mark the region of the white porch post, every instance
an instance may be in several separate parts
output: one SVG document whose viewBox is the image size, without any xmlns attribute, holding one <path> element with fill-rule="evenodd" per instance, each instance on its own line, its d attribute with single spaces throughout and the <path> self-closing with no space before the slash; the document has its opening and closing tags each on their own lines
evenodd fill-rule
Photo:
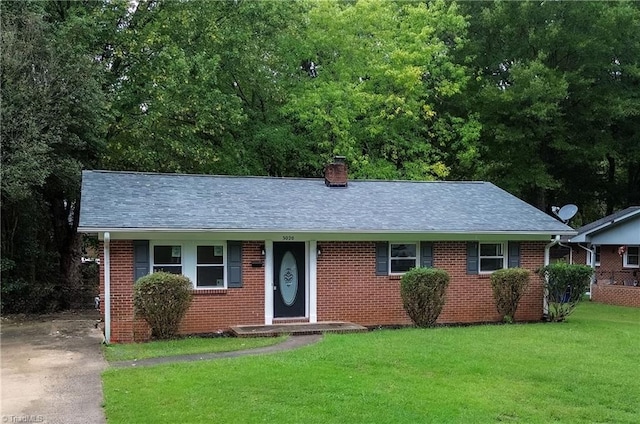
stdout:
<svg viewBox="0 0 640 424">
<path fill-rule="evenodd" d="M 550 250 L 554 245 L 559 244 L 560 240 L 560 236 L 556 235 L 554 239 L 550 243 L 545 246 L 544 255 L 544 266 L 550 265 Z M 546 286 L 544 291 L 543 306 L 543 312 L 545 316 L 548 315 L 549 310 L 548 299 L 548 291 Z"/>
<path fill-rule="evenodd" d="M 309 244 L 309 323 L 317 323 L 317 257 L 318 259 L 317 250 L 317 241 L 310 241 Z"/>
<path fill-rule="evenodd" d="M 265 325 L 271 325 L 273 322 L 273 240 L 265 240 L 265 263 L 264 267 L 265 277 L 264 285 L 265 295 Z"/>
</svg>

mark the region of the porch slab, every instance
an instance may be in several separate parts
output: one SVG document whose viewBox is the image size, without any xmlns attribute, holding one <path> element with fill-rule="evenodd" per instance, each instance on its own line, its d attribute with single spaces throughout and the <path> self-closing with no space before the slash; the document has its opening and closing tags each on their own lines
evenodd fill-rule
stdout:
<svg viewBox="0 0 640 424">
<path fill-rule="evenodd" d="M 285 334 L 296 335 L 322 334 L 325 333 L 344 333 L 367 332 L 367 328 L 360 325 L 348 322 L 342 322 L 332 321 L 330 322 L 306 323 L 281 323 L 270 325 L 243 325 L 231 327 L 231 331 L 238 337 L 271 337 Z"/>
</svg>

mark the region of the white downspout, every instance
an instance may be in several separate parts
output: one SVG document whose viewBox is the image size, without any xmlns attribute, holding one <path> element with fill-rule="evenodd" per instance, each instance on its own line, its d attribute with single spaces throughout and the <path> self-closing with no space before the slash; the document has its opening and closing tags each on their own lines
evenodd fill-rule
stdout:
<svg viewBox="0 0 640 424">
<path fill-rule="evenodd" d="M 586 247 L 579 243 L 578 242 L 578 246 L 582 248 L 588 252 L 589 254 L 589 264 L 594 271 L 592 275 L 588 294 L 589 298 L 590 299 L 591 299 L 591 295 L 592 289 L 591 284 L 592 286 L 595 282 L 595 277 L 596 257 L 595 248 L 592 250 Z"/>
<path fill-rule="evenodd" d="M 104 301 L 105 313 L 105 343 L 110 344 L 111 322 L 111 309 L 110 286 L 110 233 L 105 231 L 104 236 L 104 283 L 105 297 Z"/>
<path fill-rule="evenodd" d="M 569 264 L 573 264 L 573 249 L 572 247 L 559 242 L 558 245 L 562 247 L 568 248 L 570 250 L 569 255 Z"/>
<path fill-rule="evenodd" d="M 578 242 L 578 246 L 582 248 L 588 252 L 589 254 L 589 265 L 593 268 L 595 268 L 595 250 L 596 249 L 592 250 L 586 247 L 579 243 Z"/>
<path fill-rule="evenodd" d="M 550 243 L 545 246 L 544 257 L 544 266 L 549 265 L 550 261 L 550 248 L 560 243 L 560 236 L 556 235 L 554 239 Z M 548 292 L 546 288 L 545 290 L 543 302 L 543 312 L 546 317 L 548 314 Z"/>
</svg>

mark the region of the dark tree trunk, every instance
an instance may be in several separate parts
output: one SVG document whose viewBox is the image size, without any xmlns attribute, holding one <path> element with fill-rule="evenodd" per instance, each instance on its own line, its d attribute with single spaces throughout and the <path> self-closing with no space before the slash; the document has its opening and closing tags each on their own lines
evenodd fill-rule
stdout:
<svg viewBox="0 0 640 424">
<path fill-rule="evenodd" d="M 71 296 L 80 289 L 81 285 L 80 261 L 81 255 L 81 238 L 77 233 L 77 228 L 79 220 L 79 209 L 74 202 L 70 202 L 59 199 L 51 200 L 51 215 L 54 232 L 54 240 L 59 257 L 59 267 L 62 290 L 60 301 L 62 307 L 68 307 Z"/>
<path fill-rule="evenodd" d="M 609 154 L 607 154 L 608 167 L 607 182 L 607 186 L 608 188 L 606 198 L 606 215 L 612 214 L 614 209 L 615 203 L 615 179 L 616 165 L 615 158 Z"/>
<path fill-rule="evenodd" d="M 628 187 L 627 192 L 627 206 L 640 205 L 640 162 L 634 162 L 630 161 L 628 165 L 627 180 Z"/>
<path fill-rule="evenodd" d="M 547 205 L 547 189 L 540 187 L 533 187 L 532 190 L 530 199 L 531 199 L 530 203 L 535 207 L 542 211 L 546 211 L 550 210 L 550 205 Z"/>
</svg>

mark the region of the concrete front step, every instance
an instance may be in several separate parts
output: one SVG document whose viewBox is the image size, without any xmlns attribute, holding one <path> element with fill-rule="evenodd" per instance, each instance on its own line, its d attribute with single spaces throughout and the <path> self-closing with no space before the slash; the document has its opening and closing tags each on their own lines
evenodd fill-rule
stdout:
<svg viewBox="0 0 640 424">
<path fill-rule="evenodd" d="M 342 333 L 365 332 L 369 329 L 360 325 L 348 322 L 319 322 L 317 323 L 278 323 L 271 325 L 243 325 L 231 327 L 231 331 L 238 337 L 265 337 L 276 336 L 284 334 L 297 335 L 319 334 L 326 333 Z"/>
</svg>

